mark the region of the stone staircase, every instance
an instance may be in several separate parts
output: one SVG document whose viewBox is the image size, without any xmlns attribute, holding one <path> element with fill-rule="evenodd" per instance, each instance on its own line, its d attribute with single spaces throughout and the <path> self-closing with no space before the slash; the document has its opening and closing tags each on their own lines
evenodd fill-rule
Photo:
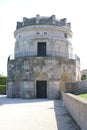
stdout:
<svg viewBox="0 0 87 130">
<path fill-rule="evenodd" d="M 74 94 L 87 93 L 87 80 L 82 80 L 84 81 L 79 81 L 77 84 L 77 86 L 75 90 L 74 89 Z"/>
</svg>

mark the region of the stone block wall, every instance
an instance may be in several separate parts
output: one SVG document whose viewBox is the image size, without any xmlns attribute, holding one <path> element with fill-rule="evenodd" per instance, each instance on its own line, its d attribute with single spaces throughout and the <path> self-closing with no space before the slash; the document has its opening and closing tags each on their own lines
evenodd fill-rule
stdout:
<svg viewBox="0 0 87 130">
<path fill-rule="evenodd" d="M 25 58 L 20 58 L 13 60 L 9 60 L 8 63 L 8 77 L 7 92 L 7 96 L 9 97 L 13 97 L 30 98 L 35 98 L 37 97 L 36 92 L 36 82 L 39 81 L 47 81 L 47 98 L 54 99 L 59 98 L 60 96 L 60 81 L 66 80 L 66 79 L 70 81 L 76 81 L 77 77 L 76 72 L 76 62 L 75 60 L 63 59 L 56 57 L 32 57 L 27 57 Z"/>
<path fill-rule="evenodd" d="M 7 71 L 8 71 L 7 92 L 7 96 L 10 97 L 32 98 L 40 97 L 40 95 L 38 96 L 37 97 L 38 93 L 42 94 L 43 96 L 43 91 L 42 89 L 39 93 L 37 90 L 39 90 L 43 87 L 44 91 L 44 97 L 51 98 L 59 98 L 60 94 L 60 84 L 61 82 L 70 81 L 76 81 L 80 80 L 80 59 L 77 60 L 78 56 L 77 58 L 73 53 L 72 40 L 72 34 L 71 27 L 70 23 L 67 23 L 67 19 L 66 18 L 58 20 L 56 18 L 54 14 L 50 17 L 40 17 L 40 15 L 37 15 L 37 16 L 33 18 L 29 18 L 29 19 L 24 17 L 22 22 L 17 22 L 17 27 L 14 33 L 14 36 L 16 40 L 15 43 L 14 54 L 14 58 L 12 61 L 9 56 L 8 60 Z M 40 85 L 39 89 L 38 88 Z"/>
<path fill-rule="evenodd" d="M 62 93 L 63 95 L 63 101 L 66 108 L 72 116 L 77 123 L 81 129 L 82 130 L 87 130 L 87 100 L 74 95 L 69 93 Z"/>
<path fill-rule="evenodd" d="M 51 99 L 59 99 L 60 97 L 60 82 L 58 81 L 49 81 L 48 90 L 48 94 L 47 94 L 50 100 Z"/>
<path fill-rule="evenodd" d="M 72 36 L 72 31 L 69 29 L 65 27 L 65 28 L 61 26 L 60 28 L 60 26 L 48 25 L 31 25 L 33 26 L 29 26 L 18 29 L 15 31 L 14 35 L 16 39 L 14 51 L 15 55 L 15 58 L 27 56 L 39 56 L 37 55 L 38 51 L 38 42 L 46 42 L 46 56 L 60 56 L 66 58 L 72 58 L 73 53 L 72 42 L 71 40 Z M 67 39 L 65 36 L 66 32 L 67 34 Z"/>
</svg>

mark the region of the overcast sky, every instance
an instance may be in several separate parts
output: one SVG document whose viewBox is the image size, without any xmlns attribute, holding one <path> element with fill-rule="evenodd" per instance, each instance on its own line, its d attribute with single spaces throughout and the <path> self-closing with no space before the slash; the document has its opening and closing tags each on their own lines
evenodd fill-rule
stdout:
<svg viewBox="0 0 87 130">
<path fill-rule="evenodd" d="M 37 15 L 35 14 L 39 14 L 42 16 L 47 16 L 56 15 L 56 19 L 67 18 L 68 23 L 69 22 L 71 22 L 71 25 L 73 34 L 72 45 L 74 49 L 74 52 L 80 57 L 81 61 L 81 70 L 83 69 L 87 69 L 87 56 L 86 58 L 87 52 L 87 7 L 86 0 L 0 0 L 0 74 L 7 75 L 7 60 L 8 56 L 14 53 L 14 44 L 15 46 L 14 32 L 16 28 L 16 22 L 18 21 L 22 21 L 22 18 L 25 17 L 29 18 L 34 17 Z"/>
</svg>

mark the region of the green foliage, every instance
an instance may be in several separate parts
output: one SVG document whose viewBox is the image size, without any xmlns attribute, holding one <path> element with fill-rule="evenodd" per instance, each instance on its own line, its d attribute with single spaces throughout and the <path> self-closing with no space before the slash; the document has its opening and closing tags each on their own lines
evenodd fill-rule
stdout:
<svg viewBox="0 0 87 130">
<path fill-rule="evenodd" d="M 5 76 L 0 76 L 0 94 L 6 94 L 6 87 L 7 77 Z"/>
<path fill-rule="evenodd" d="M 6 85 L 0 85 L 0 94 L 6 94 Z"/>
<path fill-rule="evenodd" d="M 7 79 L 7 77 L 5 76 L 0 76 L 0 85 L 6 85 Z"/>
<path fill-rule="evenodd" d="M 87 77 L 84 73 L 81 77 L 81 80 L 86 80 L 87 78 Z"/>
</svg>

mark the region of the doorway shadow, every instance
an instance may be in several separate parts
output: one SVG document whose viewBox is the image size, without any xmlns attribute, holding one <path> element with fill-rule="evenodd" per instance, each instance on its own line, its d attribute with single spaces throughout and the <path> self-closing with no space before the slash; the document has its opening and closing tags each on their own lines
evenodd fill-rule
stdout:
<svg viewBox="0 0 87 130">
<path fill-rule="evenodd" d="M 54 100 L 54 108 L 56 120 L 57 125 L 57 129 L 60 130 L 80 130 L 80 129 L 69 113 L 65 108 L 61 100 Z"/>
</svg>

